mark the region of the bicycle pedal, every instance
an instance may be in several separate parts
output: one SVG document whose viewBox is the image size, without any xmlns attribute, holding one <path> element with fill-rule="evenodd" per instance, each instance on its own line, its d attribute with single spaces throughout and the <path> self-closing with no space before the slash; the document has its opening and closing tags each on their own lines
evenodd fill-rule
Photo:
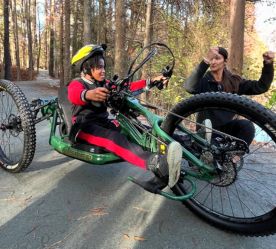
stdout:
<svg viewBox="0 0 276 249">
<path fill-rule="evenodd" d="M 128 177 L 129 180 L 141 187 L 145 190 L 151 193 L 157 194 L 161 194 L 161 190 L 167 186 L 167 184 L 162 181 L 162 180 L 155 176 L 148 180 L 139 180 L 132 177 Z"/>
</svg>

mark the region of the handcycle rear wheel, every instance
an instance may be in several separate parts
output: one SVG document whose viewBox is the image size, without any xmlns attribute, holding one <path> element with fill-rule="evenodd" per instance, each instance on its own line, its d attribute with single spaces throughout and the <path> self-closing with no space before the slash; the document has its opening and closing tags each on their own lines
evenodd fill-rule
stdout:
<svg viewBox="0 0 276 249">
<path fill-rule="evenodd" d="M 250 152 L 242 157 L 236 168 L 236 174 L 233 179 L 226 184 L 223 182 L 206 181 L 195 179 L 197 190 L 194 196 L 183 203 L 194 213 L 211 224 L 222 229 L 249 236 L 262 236 L 276 233 L 276 117 L 274 113 L 249 99 L 232 94 L 220 93 L 204 93 L 192 97 L 176 105 L 171 111 L 185 118 L 184 121 L 178 117 L 171 114 L 167 116 L 162 125 L 162 129 L 171 135 L 178 133 L 177 124 L 183 122 L 185 127 L 189 127 L 190 131 L 198 132 L 195 123 L 195 115 L 207 110 L 227 110 L 233 112 L 240 119 L 249 120 L 254 123 L 255 131 L 255 137 L 249 148 Z M 190 186 L 185 183 L 178 183 L 172 190 L 177 195 L 183 195 L 189 191 Z M 182 167 L 190 168 L 191 164 Z M 189 119 L 191 122 L 189 126 Z"/>
<path fill-rule="evenodd" d="M 36 144 L 36 137 L 35 126 L 30 106 L 24 94 L 18 86 L 11 82 L 6 80 L 0 80 L 0 166 L 6 170 L 14 173 L 19 172 L 27 168 L 33 160 Z"/>
</svg>

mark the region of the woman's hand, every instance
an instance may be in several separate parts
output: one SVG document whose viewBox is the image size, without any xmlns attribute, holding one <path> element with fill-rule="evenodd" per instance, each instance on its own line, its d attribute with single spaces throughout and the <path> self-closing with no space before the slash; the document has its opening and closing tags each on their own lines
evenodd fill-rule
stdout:
<svg viewBox="0 0 276 249">
<path fill-rule="evenodd" d="M 211 62 L 213 58 L 217 55 L 218 55 L 219 51 L 219 48 L 217 47 L 212 47 L 214 48 L 210 48 L 207 54 L 203 59 L 206 64 L 210 65 Z"/>
<path fill-rule="evenodd" d="M 266 51 L 263 55 L 263 59 L 266 64 L 270 64 L 274 61 L 275 55 L 275 53 L 271 51 Z"/>
<path fill-rule="evenodd" d="M 103 102 L 107 99 L 109 92 L 109 90 L 104 87 L 97 87 L 97 88 L 90 90 L 88 90 L 85 94 L 85 96 L 84 96 L 86 100 L 96 101 L 99 102 Z"/>
</svg>

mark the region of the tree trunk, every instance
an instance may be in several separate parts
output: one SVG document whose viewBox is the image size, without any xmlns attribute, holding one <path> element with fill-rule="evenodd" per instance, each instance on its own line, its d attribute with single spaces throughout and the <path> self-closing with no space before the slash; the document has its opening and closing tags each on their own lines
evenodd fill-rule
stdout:
<svg viewBox="0 0 276 249">
<path fill-rule="evenodd" d="M 75 0 L 74 5 L 73 22 L 73 29 L 72 46 L 72 54 L 74 55 L 78 50 L 79 49 L 78 44 L 78 38 L 79 24 L 78 26 L 79 10 L 80 12 L 78 5 L 79 5 L 79 1 L 77 0 Z M 91 30 L 89 31 L 91 34 Z M 91 26 L 89 27 L 91 28 Z M 91 13 L 90 14 L 91 16 Z M 91 41 L 90 42 L 91 44 Z"/>
<path fill-rule="evenodd" d="M 97 39 L 97 44 L 106 43 L 106 13 L 105 9 L 106 5 L 106 1 L 104 0 L 99 0 L 99 9 L 98 22 Z"/>
<path fill-rule="evenodd" d="M 142 48 L 143 45 L 141 41 L 136 40 L 137 34 L 139 31 L 138 32 L 139 23 L 141 26 L 141 16 L 144 16 L 143 12 L 144 7 L 144 3 L 142 2 L 137 1 L 133 1 L 130 6 L 130 15 L 129 20 L 130 20 L 128 28 L 128 35 L 127 50 L 127 54 L 128 58 L 132 56 L 133 52 L 135 51 L 134 46 L 134 40 L 136 44 L 137 43 L 140 43 Z"/>
<path fill-rule="evenodd" d="M 152 10 L 154 0 L 147 0 L 147 4 L 146 19 L 145 33 L 144 42 L 144 47 L 148 46 L 151 42 L 152 38 L 152 34 L 153 30 L 152 25 Z"/>
<path fill-rule="evenodd" d="M 12 8 L 13 25 L 14 33 L 15 49 L 16 67 L 17 73 L 16 77 L 17 81 L 20 80 L 20 58 L 19 51 L 18 30 L 17 16 L 16 5 L 16 0 L 14 0 Z"/>
<path fill-rule="evenodd" d="M 91 28 L 91 0 L 84 0 L 84 7 L 83 24 L 83 43 L 84 45 L 91 44 L 92 39 Z"/>
<path fill-rule="evenodd" d="M 8 80 L 11 80 L 11 75 L 12 77 L 11 70 L 11 65 L 12 67 L 11 60 L 10 50 L 9 33 L 9 0 L 4 0 L 4 12 L 3 10 L 4 18 L 4 73 L 4 78 Z"/>
<path fill-rule="evenodd" d="M 245 8 L 245 0 L 231 0 L 230 11 L 230 24 L 231 34 L 229 55 L 229 65 L 230 69 L 233 73 L 240 74 L 242 73 L 243 62 L 244 42 L 244 30 Z"/>
<path fill-rule="evenodd" d="M 60 87 L 63 87 L 64 85 L 64 62 L 63 64 L 64 48 L 63 40 L 64 36 L 64 21 L 63 17 L 64 9 L 64 4 L 63 0 L 61 0 L 60 3 L 60 25 L 59 29 L 60 37 L 60 45 L 59 58 L 60 66 L 59 64 L 60 71 L 59 75 L 60 81 Z"/>
<path fill-rule="evenodd" d="M 32 5 L 32 9 L 31 13 L 32 13 L 31 19 L 32 17 L 31 24 L 32 22 L 33 39 L 33 66 L 34 68 L 37 61 L 38 48 L 37 33 L 37 0 L 31 0 L 33 1 Z M 36 64 L 37 70 L 38 72 L 38 68 Z"/>
<path fill-rule="evenodd" d="M 40 67 L 40 63 L 41 49 L 41 27 L 40 18 L 38 18 L 38 42 L 37 55 L 37 59 L 36 57 L 37 61 L 37 73 Z"/>
<path fill-rule="evenodd" d="M 114 40 L 112 32 L 112 27 L 114 24 L 113 18 L 114 6 L 115 3 L 114 0 L 109 0 L 108 3 L 108 7 L 106 17 L 105 23 L 106 21 L 106 42 L 107 44 L 111 42 L 113 44 L 114 44 L 113 40 Z"/>
<path fill-rule="evenodd" d="M 152 23 L 152 14 L 153 4 L 154 0 L 147 0 L 147 4 L 146 19 L 145 35 L 144 40 L 144 47 L 148 46 L 151 42 L 152 38 L 152 30 L 153 32 Z M 147 101 L 149 97 L 149 93 L 145 92 L 141 97 L 142 99 Z M 149 77 L 151 75 L 147 75 L 144 69 L 142 72 L 142 78 L 144 79 Z"/>
<path fill-rule="evenodd" d="M 26 18 L 24 17 L 26 1 L 22 1 L 21 10 L 20 10 L 23 15 L 21 18 L 21 24 L 20 24 L 22 39 L 23 37 L 21 44 L 21 49 L 22 53 L 21 60 L 21 64 L 23 68 L 27 68 L 27 57 L 28 59 L 27 52 L 27 48 L 26 39 L 27 35 L 26 28 Z"/>
<path fill-rule="evenodd" d="M 28 64 L 29 76 L 30 80 L 32 80 L 33 76 L 33 57 L 32 44 L 33 44 L 32 40 L 32 36 L 31 19 L 30 7 L 31 5 L 31 0 L 27 0 L 26 3 L 26 8 L 25 10 L 27 22 L 27 27 L 28 45 L 28 52 L 29 66 Z"/>
<path fill-rule="evenodd" d="M 124 14 L 125 6 L 125 1 L 123 0 L 116 0 L 115 7 L 116 14 L 115 15 L 115 29 L 116 27 L 115 34 L 115 51 L 114 70 L 115 74 L 119 74 L 119 77 L 123 77 L 125 74 L 125 67 L 124 63 L 125 59 L 125 39 L 124 35 L 125 31 L 125 12 Z"/>
<path fill-rule="evenodd" d="M 44 32 L 43 36 L 44 42 L 43 41 L 44 45 L 44 60 L 43 65 L 44 63 L 44 69 L 48 69 L 48 24 L 49 26 L 48 18 L 49 20 L 48 11 L 48 1 L 45 1 L 45 15 L 44 28 Z"/>
<path fill-rule="evenodd" d="M 54 30 L 54 7 L 55 5 L 54 0 L 50 0 L 50 18 L 49 22 L 50 30 L 50 34 L 49 51 L 49 68 L 48 66 L 49 75 L 52 77 L 54 77 L 54 41 L 55 37 Z"/>
<path fill-rule="evenodd" d="M 69 82 L 71 76 L 71 72 L 70 67 L 71 69 L 70 62 L 70 21 L 70 0 L 65 0 L 64 5 L 65 20 L 64 38 L 64 82 L 65 84 Z"/>
</svg>

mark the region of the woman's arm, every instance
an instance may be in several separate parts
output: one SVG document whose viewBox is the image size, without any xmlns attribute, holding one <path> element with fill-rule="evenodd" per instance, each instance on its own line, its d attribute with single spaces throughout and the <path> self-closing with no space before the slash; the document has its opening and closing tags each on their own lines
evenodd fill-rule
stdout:
<svg viewBox="0 0 276 249">
<path fill-rule="evenodd" d="M 264 93 L 269 90 L 270 87 L 274 77 L 274 70 L 273 63 L 265 63 L 264 61 L 264 67 L 263 65 L 261 76 L 259 80 L 244 80 L 240 83 L 239 88 L 238 94 L 243 95 L 241 94 L 248 95 L 256 95 Z"/>
<path fill-rule="evenodd" d="M 205 73 L 209 67 L 209 65 L 203 60 L 192 72 L 190 76 L 188 77 L 183 86 L 186 91 L 192 94 L 197 94 L 201 92 L 201 82 L 200 82 Z"/>
<path fill-rule="evenodd" d="M 200 63 L 193 71 L 189 77 L 188 77 L 183 86 L 186 90 L 187 91 L 192 94 L 196 94 L 201 93 L 202 86 L 200 85 L 202 84 L 201 80 L 209 67 L 210 64 L 212 60 L 218 53 L 219 48 L 217 47 L 212 47 L 214 48 L 210 48 L 206 55 Z"/>
</svg>

